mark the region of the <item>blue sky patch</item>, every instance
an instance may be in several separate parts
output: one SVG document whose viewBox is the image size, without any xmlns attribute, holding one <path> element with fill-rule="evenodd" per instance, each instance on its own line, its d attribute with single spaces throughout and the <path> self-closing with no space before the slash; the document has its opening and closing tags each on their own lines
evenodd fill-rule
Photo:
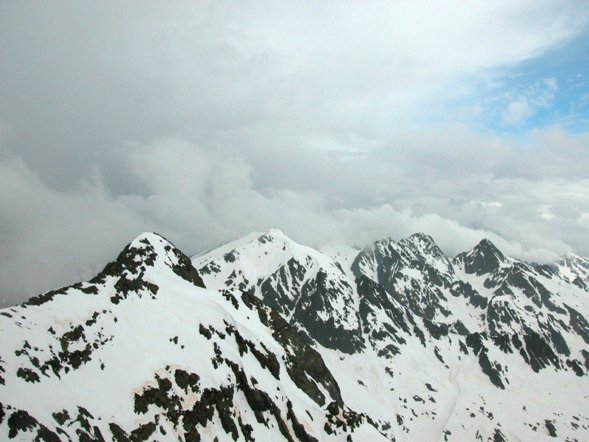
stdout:
<svg viewBox="0 0 589 442">
<path fill-rule="evenodd" d="M 493 79 L 486 84 L 480 106 L 479 123 L 498 132 L 516 134 L 548 126 L 558 125 L 572 132 L 586 132 L 589 128 L 589 39 L 587 35 L 583 35 L 575 40 L 542 55 L 524 62 L 505 72 L 497 79 Z"/>
</svg>

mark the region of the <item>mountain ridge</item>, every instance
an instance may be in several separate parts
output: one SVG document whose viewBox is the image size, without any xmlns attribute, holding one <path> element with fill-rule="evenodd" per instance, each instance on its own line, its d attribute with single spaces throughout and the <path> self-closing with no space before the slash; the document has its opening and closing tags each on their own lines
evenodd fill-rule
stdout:
<svg viewBox="0 0 589 442">
<path fill-rule="evenodd" d="M 584 257 L 562 262 L 552 272 L 505 256 L 487 240 L 450 260 L 428 235 L 416 234 L 401 240 L 383 239 L 353 253 L 330 255 L 293 242 L 279 230 L 253 234 L 190 259 L 159 234 L 142 233 L 92 280 L 44 293 L 18 306 L 0 310 L 0 437 L 22 440 L 71 440 L 268 440 L 390 440 L 475 439 L 510 440 L 557 437 L 571 440 L 587 438 L 589 417 L 583 412 L 589 384 L 589 332 L 587 291 L 583 286 Z M 105 405 L 115 398 L 116 414 Z"/>
</svg>

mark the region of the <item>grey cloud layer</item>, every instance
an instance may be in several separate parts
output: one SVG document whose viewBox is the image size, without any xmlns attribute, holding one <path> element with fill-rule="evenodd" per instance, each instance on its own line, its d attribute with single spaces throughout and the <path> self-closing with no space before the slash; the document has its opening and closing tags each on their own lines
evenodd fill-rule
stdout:
<svg viewBox="0 0 589 442">
<path fill-rule="evenodd" d="M 278 158 L 254 166 L 234 152 L 213 151 L 182 140 L 164 139 L 147 145 L 127 144 L 117 152 L 117 160 L 128 176 L 138 183 L 141 192 L 115 195 L 107 190 L 98 175 L 81 183 L 74 190 L 60 191 L 47 187 L 21 159 L 12 157 L 4 160 L 0 168 L 0 202 L 4 209 L 0 217 L 3 245 L 0 255 L 0 279 L 9 303 L 48 288 L 91 275 L 137 233 L 146 230 L 161 231 L 188 252 L 196 252 L 249 232 L 278 226 L 297 240 L 316 246 L 341 243 L 362 246 L 375 239 L 386 236 L 401 237 L 420 230 L 431 233 L 449 255 L 468 249 L 483 237 L 490 237 L 507 253 L 531 260 L 548 261 L 575 248 L 584 253 L 589 252 L 586 217 L 589 212 L 589 179 L 496 178 L 490 173 L 479 174 L 479 168 L 453 177 L 444 163 L 418 167 L 413 160 L 393 155 L 379 161 L 370 158 L 352 161 L 327 155 L 300 156 L 298 168 L 308 171 L 299 177 L 299 189 L 255 184 L 255 175 L 265 176 L 270 172 L 288 174 L 291 166 Z M 362 189 L 371 191 L 362 202 Z M 358 204 L 351 203 L 347 196 L 356 197 Z M 573 142 L 563 134 L 564 142 Z M 354 186 L 356 195 L 347 189 Z"/>
<path fill-rule="evenodd" d="M 548 260 L 573 248 L 589 255 L 588 136 L 551 128 L 535 131 L 521 140 L 508 139 L 451 121 L 434 127 L 422 123 L 452 100 L 473 96 L 471 81 L 537 55 L 578 35 L 587 24 L 587 2 L 509 2 L 483 6 L 449 2 L 435 6 L 383 3 L 238 3 L 213 2 L 161 4 L 142 9 L 131 3 L 3 3 L 0 7 L 0 216 L 0 291 L 10 303 L 32 294 L 91 274 L 133 237 L 143 230 L 157 230 L 191 253 L 254 230 L 278 227 L 298 240 L 315 245 L 340 242 L 361 245 L 382 236 L 400 237 L 421 230 L 432 234 L 450 255 L 468 248 L 485 235 L 496 241 L 505 251 L 527 259 Z"/>
</svg>

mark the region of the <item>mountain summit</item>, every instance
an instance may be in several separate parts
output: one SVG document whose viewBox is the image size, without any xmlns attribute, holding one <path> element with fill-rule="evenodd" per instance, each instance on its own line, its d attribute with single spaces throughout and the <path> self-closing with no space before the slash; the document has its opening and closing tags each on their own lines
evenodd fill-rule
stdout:
<svg viewBox="0 0 589 442">
<path fill-rule="evenodd" d="M 496 270 L 505 262 L 506 258 L 492 242 L 487 239 L 483 239 L 469 252 L 461 254 L 456 259 L 463 262 L 465 273 L 480 275 L 488 274 Z"/>
<path fill-rule="evenodd" d="M 585 408 L 589 386 L 588 259 L 576 256 L 565 257 L 551 271 L 505 256 L 487 239 L 453 259 L 447 258 L 429 235 L 418 234 L 396 241 L 388 237 L 359 250 L 331 255 L 297 243 L 278 230 L 251 234 L 190 259 L 159 234 L 145 233 L 135 239 L 93 279 L 39 295 L 20 306 L 0 310 L 0 440 L 81 440 L 153 441 L 356 440 L 538 440 L 554 437 L 564 440 L 586 440 L 589 436 L 589 416 Z"/>
</svg>

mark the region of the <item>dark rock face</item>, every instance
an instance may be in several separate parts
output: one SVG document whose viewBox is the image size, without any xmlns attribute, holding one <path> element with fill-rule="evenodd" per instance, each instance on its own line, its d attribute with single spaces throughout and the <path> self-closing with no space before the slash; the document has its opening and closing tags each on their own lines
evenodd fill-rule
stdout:
<svg viewBox="0 0 589 442">
<path fill-rule="evenodd" d="M 557 368 L 561 368 L 560 363 L 558 358 L 549 344 L 536 332 L 532 330 L 527 330 L 527 332 L 524 336 L 525 348 L 529 358 L 529 363 L 533 370 L 537 372 L 541 369 L 546 367 L 550 364 L 554 365 Z"/>
<path fill-rule="evenodd" d="M 158 257 L 154 246 L 147 236 L 138 241 L 138 245 L 128 244 L 113 262 L 108 263 L 102 271 L 88 282 L 78 283 L 45 293 L 29 299 L 23 306 L 40 306 L 50 301 L 57 295 L 64 295 L 74 289 L 89 295 L 95 295 L 99 293 L 99 288 L 109 277 L 116 278 L 115 286 L 116 292 L 111 298 L 112 304 L 117 304 L 127 297 L 129 293 L 144 292 L 155 298 L 159 289 L 155 284 L 144 280 L 143 276 L 147 267 L 152 267 Z M 203 280 L 193 266 L 189 258 L 161 236 L 153 233 L 151 239 L 160 240 L 165 244 L 165 250 L 170 259 L 166 263 L 175 274 L 199 287 L 205 288 Z"/>
<path fill-rule="evenodd" d="M 33 417 L 23 410 L 17 410 L 12 413 L 8 419 L 9 434 L 8 435 L 10 439 L 17 437 L 21 433 L 36 433 L 35 440 L 41 440 L 49 442 L 57 442 L 61 441 L 57 434 L 50 430 L 45 426 L 41 424 Z"/>
<path fill-rule="evenodd" d="M 503 370 L 500 364 L 495 363 L 491 361 L 488 356 L 488 349 L 485 345 L 485 336 L 479 333 L 473 333 L 466 338 L 466 344 L 472 349 L 474 354 L 478 356 L 479 364 L 483 373 L 487 375 L 490 381 L 496 386 L 501 389 L 505 389 L 505 386 L 501 376 Z"/>
<path fill-rule="evenodd" d="M 350 307 L 354 301 L 354 289 L 342 269 L 328 260 L 318 263 L 313 254 L 301 249 L 297 254 L 283 253 L 290 247 L 280 235 L 270 232 L 255 239 L 243 249 L 230 251 L 215 259 L 198 265 L 203 275 L 218 275 L 227 264 L 235 265 L 223 283 L 223 289 L 236 293 L 252 291 L 293 325 L 302 329 L 313 339 L 328 348 L 350 354 L 363 350 L 363 340 L 357 312 Z M 255 276 L 246 275 L 240 265 L 243 260 L 247 262 L 250 258 L 249 254 L 275 254 L 279 257 L 274 267 Z M 343 304 L 345 311 L 340 311 Z"/>
<path fill-rule="evenodd" d="M 363 345 L 360 327 L 353 329 L 346 328 L 336 323 L 336 318 L 343 313 L 336 310 L 332 301 L 341 295 L 341 287 L 332 286 L 325 272 L 319 271 L 314 279 L 308 281 L 303 285 L 301 296 L 293 314 L 294 321 L 302 326 L 312 338 L 327 348 L 337 349 L 345 353 L 354 353 L 362 349 Z M 317 312 L 326 312 L 328 320 L 322 320 Z M 349 293 L 353 289 L 343 280 L 342 284 Z"/>
<path fill-rule="evenodd" d="M 112 304 L 117 304 L 126 298 L 130 292 L 136 293 L 143 292 L 154 298 L 159 290 L 158 286 L 144 279 L 144 273 L 147 267 L 153 267 L 158 257 L 155 247 L 147 237 L 138 240 L 138 245 L 131 244 L 127 245 L 117 258 L 106 266 L 90 283 L 97 284 L 104 283 L 108 277 L 118 278 L 115 284 L 117 291 L 111 298 Z M 163 242 L 167 258 L 164 263 L 177 275 L 196 286 L 204 288 L 204 283 L 188 257 L 159 235 L 153 234 L 150 240 Z"/>
<path fill-rule="evenodd" d="M 498 250 L 492 242 L 487 239 L 483 239 L 471 252 L 459 255 L 458 258 L 462 260 L 466 273 L 480 275 L 488 274 L 498 269 L 500 265 L 505 259 L 504 255 Z"/>
<path fill-rule="evenodd" d="M 287 261 L 285 265 L 279 268 L 268 278 L 263 281 L 260 286 L 262 297 L 265 303 L 282 315 L 286 315 L 293 311 L 296 305 L 297 299 L 293 297 L 293 293 L 302 293 L 302 288 L 306 271 L 306 268 L 296 260 L 291 258 Z"/>
<path fill-rule="evenodd" d="M 486 297 L 482 296 L 467 282 L 461 281 L 459 280 L 452 283 L 450 290 L 451 294 L 456 297 L 461 296 L 467 299 L 472 306 L 482 309 L 486 308 L 488 304 L 488 300 Z"/>
<path fill-rule="evenodd" d="M 257 313 L 262 323 L 272 330 L 273 336 L 287 351 L 287 370 L 289 375 L 298 387 L 303 391 L 319 405 L 325 405 L 325 396 L 318 387 L 319 384 L 334 399 L 339 403 L 342 403 L 341 395 L 338 384 L 326 366 L 319 353 L 310 346 L 308 339 L 303 337 L 294 327 L 290 325 L 276 312 L 263 304 L 259 299 L 248 293 L 243 293 L 242 299 L 246 306 Z"/>
<path fill-rule="evenodd" d="M 178 249 L 174 247 L 166 246 L 166 248 L 170 247 L 170 250 L 166 249 L 168 253 L 172 253 L 176 259 L 176 263 L 172 264 L 172 271 L 185 280 L 189 282 L 198 287 L 206 288 L 204 283 L 201 277 L 196 269 L 192 265 L 190 258 L 183 253 Z"/>
<path fill-rule="evenodd" d="M 337 349 L 346 353 L 352 353 L 362 348 L 361 329 L 348 329 L 336 324 L 335 318 L 342 313 L 333 308 L 333 301 L 344 292 L 351 293 L 352 289 L 345 280 L 339 282 L 339 286 L 334 286 L 325 272 L 320 270 L 314 278 L 306 279 L 310 259 L 304 265 L 293 259 L 289 259 L 285 265 L 280 267 L 268 278 L 261 283 L 260 288 L 264 302 L 281 314 L 291 318 L 291 323 L 302 326 L 309 335 L 318 342 L 328 348 Z M 326 312 L 327 321 L 321 319 L 317 312 Z"/>
<path fill-rule="evenodd" d="M 324 270 L 319 270 L 313 278 L 307 278 L 307 272 L 311 263 L 309 257 L 307 262 L 303 264 L 293 259 L 288 260 L 286 265 L 279 267 L 270 277 L 263 281 L 260 287 L 264 302 L 282 314 L 291 317 L 291 323 L 302 326 L 309 335 L 318 342 L 328 348 L 336 349 L 348 353 L 354 353 L 362 348 L 361 328 L 350 329 L 338 324 L 337 317 L 343 314 L 334 307 L 337 298 L 343 296 L 350 297 L 353 289 L 344 279 L 332 279 Z M 327 316 L 328 320 L 323 320 L 320 316 Z M 324 315 L 317 314 L 324 311 Z"/>
<path fill-rule="evenodd" d="M 158 409 L 158 414 L 168 420 L 177 431 L 183 431 L 186 440 L 200 440 L 200 434 L 202 430 L 213 418 L 216 413 L 222 424 L 223 429 L 235 440 L 239 437 L 238 422 L 233 418 L 236 414 L 233 402 L 235 388 L 230 386 L 223 386 L 219 388 L 201 388 L 199 377 L 196 373 L 189 373 L 181 369 L 172 370 L 166 367 L 163 376 L 155 375 L 156 385 L 146 387 L 139 393 L 135 394 L 135 412 L 139 414 L 146 414 L 151 409 Z M 182 390 L 186 393 L 199 397 L 189 409 L 185 407 L 183 399 L 177 394 L 177 390 Z M 133 431 L 136 432 L 141 428 L 148 438 L 155 430 L 158 422 L 150 422 Z"/>
<path fill-rule="evenodd" d="M 557 434 L 556 429 L 554 425 L 554 422 L 550 420 L 545 420 L 545 426 L 548 432 L 551 437 L 557 437 Z"/>
<path fill-rule="evenodd" d="M 376 278 L 371 278 L 402 305 L 406 307 L 416 315 L 431 320 L 438 317 L 447 317 L 450 313 L 445 306 L 446 299 L 440 288 L 447 286 L 448 282 L 452 277 L 452 271 L 450 263 L 433 241 L 431 237 L 421 234 L 417 234 L 396 243 L 391 240 L 378 241 L 370 248 L 365 250 L 358 255 L 352 265 L 352 270 L 357 279 L 363 275 L 375 274 Z M 416 273 L 421 274 L 419 279 L 413 278 Z"/>
<path fill-rule="evenodd" d="M 493 442 L 507 442 L 508 440 L 500 429 L 496 428 L 493 435 Z"/>
<path fill-rule="evenodd" d="M 76 428 L 75 432 L 79 441 L 106 441 L 100 430 L 95 424 L 95 419 L 87 410 L 82 407 L 78 407 L 76 413 L 71 417 L 67 412 L 61 413 L 54 413 L 54 417 L 58 425 L 57 429 L 53 431 L 33 417 L 26 411 L 7 406 L 7 414 L 10 413 L 7 422 L 9 430 L 8 435 L 9 439 L 17 438 L 27 440 L 54 442 L 59 442 L 71 439 L 63 427 L 69 427 Z M 136 440 L 128 438 L 122 440 Z"/>
<path fill-rule="evenodd" d="M 378 284 L 364 276 L 360 276 L 357 280 L 359 294 L 361 299 L 360 310 L 361 319 L 364 326 L 363 330 L 369 342 L 373 347 L 378 348 L 382 342 L 386 342 L 386 344 L 380 351 L 380 355 L 390 359 L 400 353 L 401 346 L 405 344 L 407 335 L 412 335 L 413 331 L 410 313 L 404 308 Z M 390 321 L 380 324 L 378 322 L 379 312 L 384 311 Z"/>
<path fill-rule="evenodd" d="M 566 307 L 569 313 L 569 323 L 573 330 L 589 345 L 589 321 L 581 314 L 578 311 L 567 305 Z"/>
</svg>

